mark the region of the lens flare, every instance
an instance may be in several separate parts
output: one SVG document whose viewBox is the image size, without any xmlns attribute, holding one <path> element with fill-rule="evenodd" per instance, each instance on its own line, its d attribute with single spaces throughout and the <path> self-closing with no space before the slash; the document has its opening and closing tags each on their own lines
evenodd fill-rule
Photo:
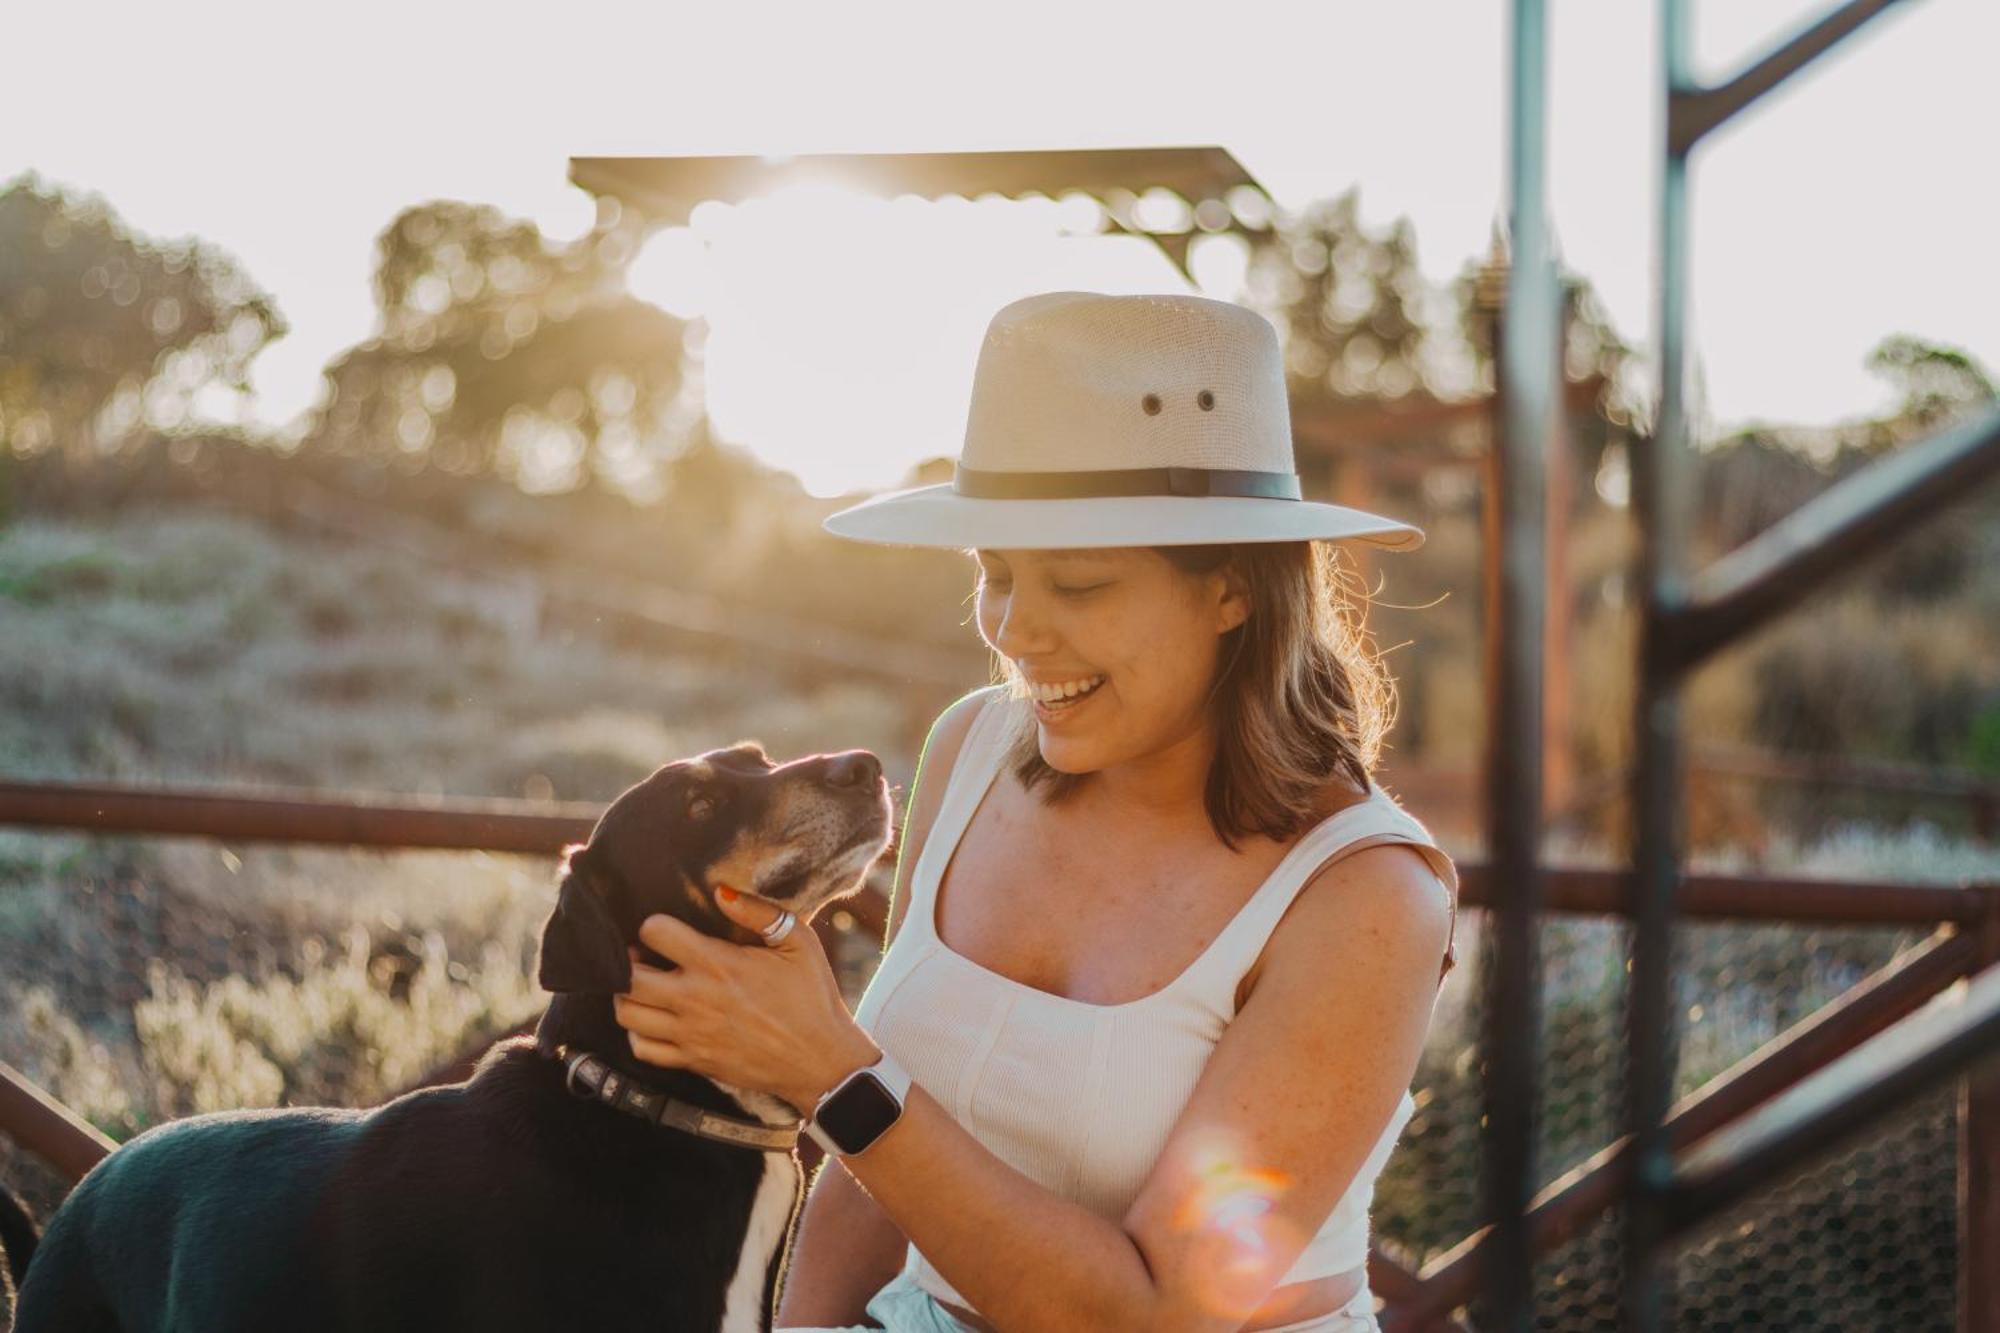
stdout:
<svg viewBox="0 0 2000 1333">
<path fill-rule="evenodd" d="M 1269 1294 L 1303 1241 L 1298 1228 L 1274 1213 L 1275 1204 L 1292 1183 L 1284 1173 L 1250 1165 L 1226 1144 L 1216 1143 L 1194 1153 L 1195 1187 L 1175 1213 L 1175 1228 L 1190 1233 L 1197 1252 L 1193 1270 L 1202 1275 L 1201 1297 L 1205 1306 L 1218 1315 L 1241 1320 L 1251 1315 Z"/>
</svg>

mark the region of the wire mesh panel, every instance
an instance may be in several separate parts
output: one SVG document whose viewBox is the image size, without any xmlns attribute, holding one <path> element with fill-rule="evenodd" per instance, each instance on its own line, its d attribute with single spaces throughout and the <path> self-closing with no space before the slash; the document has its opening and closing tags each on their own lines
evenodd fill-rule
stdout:
<svg viewBox="0 0 2000 1333">
<path fill-rule="evenodd" d="M 0 832 L 0 855 L 14 857 L 0 903 L 0 1058 L 120 1142 L 164 1119 L 249 1106 L 377 1105 L 463 1052 L 534 1018 L 547 1001 L 534 976 L 539 933 L 554 900 L 556 865 L 551 857 L 433 852 L 390 853 L 290 847 L 230 848 L 202 841 L 78 838 Z M 69 1185 L 0 1134 L 0 1178 L 46 1218 Z M 855 997 L 880 948 L 847 908 L 834 906 L 833 958 L 844 987 Z M 887 888 L 886 864 L 867 881 L 879 892 Z"/>
<path fill-rule="evenodd" d="M 385 1100 L 470 1044 L 530 1018 L 546 999 L 533 980 L 537 931 L 553 900 L 553 861 L 548 858 L 436 853 L 385 854 L 313 849 L 227 847 L 190 841 L 43 839 L 31 849 L 26 835 L 8 835 L 7 850 L 18 853 L 0 911 L 0 1057 L 118 1141 L 168 1119 L 209 1111 L 280 1105 L 373 1105 Z M 44 1216 L 65 1188 L 8 1147 L 0 1171 Z"/>
<path fill-rule="evenodd" d="M 1957 1102 L 1955 1089 L 1923 1098 L 1851 1148 L 1719 1219 L 1677 1253 L 1676 1327 L 1727 1330 L 1797 1329 L 1828 1333 L 1875 1329 L 1948 1331 L 1956 1327 L 1957 1215 L 1955 1195 Z"/>
<path fill-rule="evenodd" d="M 1793 1330 L 1951 1327 L 1956 1273 L 1955 1101 L 1943 1094 L 1914 1107 L 1881 1132 L 1700 1234 L 1680 1252 L 1672 1296 L 1678 1328 Z M 1929 929 L 1697 921 L 1677 926 L 1675 988 L 1684 1036 L 1675 1092 L 1685 1097 L 1928 937 Z M 1618 1138 L 1623 1094 L 1624 959 L 1629 929 L 1610 917 L 1551 916 L 1540 925 L 1539 944 L 1545 965 L 1537 1181 L 1544 1188 Z M 1419 1107 L 1377 1184 L 1372 1215 L 1376 1243 L 1405 1264 L 1422 1267 L 1478 1229 L 1479 1003 L 1471 968 L 1449 978 L 1412 1090 Z M 1563 1331 L 1618 1330 L 1619 1234 L 1616 1211 L 1601 1215 L 1536 1264 L 1535 1328 Z M 1487 915 L 1472 908 L 1460 916 L 1469 960 Z M 1473 1327 L 1483 1326 L 1477 1300 L 1465 1310 Z"/>
</svg>

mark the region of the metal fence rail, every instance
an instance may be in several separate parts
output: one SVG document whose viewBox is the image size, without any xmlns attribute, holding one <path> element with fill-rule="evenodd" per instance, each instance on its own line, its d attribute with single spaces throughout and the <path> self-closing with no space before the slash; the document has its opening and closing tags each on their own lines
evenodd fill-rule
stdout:
<svg viewBox="0 0 2000 1333">
<path fill-rule="evenodd" d="M 299 843 L 403 850 L 432 849 L 551 855 L 587 838 L 598 814 L 593 805 L 512 800 L 420 799 L 380 794 L 287 790 L 247 793 L 239 790 L 0 780 L 0 826 L 72 830 L 90 833 L 204 838 L 238 842 Z M 1684 877 L 1679 910 L 1689 918 L 1861 924 L 1967 924 L 1983 920 L 1989 909 L 1991 886 L 1913 884 L 1897 881 L 1704 873 Z M 1617 916 L 1626 906 L 1633 872 L 1625 868 L 1574 865 L 1540 867 L 1547 884 L 1544 911 Z M 1462 903 L 1497 908 L 1492 864 L 1469 860 L 1459 865 Z M 841 905 L 856 915 L 862 928 L 880 938 L 887 906 L 878 890 L 867 888 Z"/>
<path fill-rule="evenodd" d="M 1628 1071 L 1626 1121 L 1633 1157 L 1625 1183 L 1623 1318 L 1638 1333 L 1667 1326 L 1666 1292 L 1675 1240 L 1753 1186 L 1772 1183 L 1839 1138 L 1968 1063 L 1995 1041 L 1989 977 L 1952 1021 L 1936 1025 L 1886 1058 L 1858 1052 L 1821 1077 L 1822 1102 L 1775 1102 L 1740 1136 L 1677 1164 L 1668 1108 L 1680 1043 L 1678 1010 L 1671 997 L 1671 949 L 1681 881 L 1682 688 L 1700 664 L 2000 471 L 2000 413 L 1905 448 L 1841 483 L 1704 572 L 1691 571 L 1694 457 L 1687 403 L 1690 154 L 1706 135 L 1888 8 L 1892 0 L 1848 0 L 1722 84 L 1703 86 L 1694 75 L 1689 0 L 1662 0 L 1660 11 L 1666 109 L 1661 164 L 1659 259 L 1659 411 L 1650 447 L 1639 450 L 1634 477 L 1643 606 L 1636 705 L 1634 945 L 1627 1019 Z M 2000 1246 L 1990 1199 L 1969 1199 L 1960 1235 L 1961 1329 L 2000 1330 L 2000 1288 L 1989 1262 Z M 1508 1328 L 1527 1328 L 1527 1306 L 1511 1302 L 1504 1311 Z M 1512 114 L 1517 124 L 1540 115 L 1538 104 L 1517 96 Z M 1966 1117 L 1990 1135 L 1994 1111 L 1985 1105 Z M 1991 1097 L 1992 1081 L 1973 1077 L 1967 1096 Z"/>
<path fill-rule="evenodd" d="M 1937 927 L 1934 937 L 1699 1089 L 1673 1110 L 1666 1129 L 1676 1149 L 1716 1135 L 1849 1055 L 1980 965 L 1987 955 L 1982 941 L 2000 929 L 2000 885 L 1921 886 L 1886 882 L 1690 875 L 1682 883 L 1687 914 L 1718 921 Z M 254 793 L 47 783 L 0 782 L 0 825 L 106 833 L 213 838 L 236 842 L 308 843 L 551 854 L 588 835 L 595 807 L 507 801 L 439 801 L 307 792 Z M 1378 1248 L 1371 1257 L 1371 1282 L 1386 1302 L 1384 1329 L 1449 1328 L 1450 1312 L 1471 1300 L 1496 1242 L 1493 1228 L 1479 1230 L 1414 1273 Z M 1616 1203 L 1633 1154 L 1629 1140 L 1620 1138 L 1533 1195 L 1524 1214 L 1530 1258 L 1545 1256 L 1575 1237 Z M 0 1066 L 0 1130 L 74 1180 L 113 1144 L 15 1072 Z M 1547 915 L 1617 916 L 1626 902 L 1630 871 L 1598 867 L 1543 867 Z M 871 885 L 841 904 L 859 930 L 879 942 L 886 919 L 887 900 Z M 1490 864 L 1462 865 L 1461 898 L 1468 907 L 1489 910 L 1496 904 Z M 412 1085 L 462 1080 L 487 1042 L 478 1042 Z M 827 933 L 831 912 L 814 923 Z"/>
</svg>

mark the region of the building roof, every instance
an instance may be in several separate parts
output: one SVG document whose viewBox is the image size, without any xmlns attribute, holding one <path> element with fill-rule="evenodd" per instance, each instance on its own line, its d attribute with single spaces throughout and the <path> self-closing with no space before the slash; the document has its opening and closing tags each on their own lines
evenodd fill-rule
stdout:
<svg viewBox="0 0 2000 1333">
<path fill-rule="evenodd" d="M 1188 241 L 1200 231 L 1262 232 L 1271 224 L 1267 193 L 1226 148 L 1208 146 L 905 153 L 805 154 L 786 156 L 571 157 L 568 177 L 582 189 L 637 209 L 658 225 L 684 225 L 695 206 L 706 200 L 732 202 L 803 182 L 833 184 L 889 197 L 911 193 L 923 197 L 1000 195 L 1011 198 L 1084 193 L 1103 204 L 1114 228 L 1155 242 L 1186 275 Z M 1139 197 L 1157 188 L 1173 192 L 1195 208 L 1193 225 L 1178 231 L 1153 231 L 1139 225 L 1132 210 Z M 1250 208 L 1238 191 L 1247 189 L 1265 206 Z"/>
</svg>

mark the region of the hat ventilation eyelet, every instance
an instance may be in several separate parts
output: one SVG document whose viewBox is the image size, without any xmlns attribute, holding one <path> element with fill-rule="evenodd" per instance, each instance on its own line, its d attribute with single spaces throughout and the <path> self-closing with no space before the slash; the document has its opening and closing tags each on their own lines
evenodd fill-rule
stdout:
<svg viewBox="0 0 2000 1333">
<path fill-rule="evenodd" d="M 1214 403 L 1214 394 L 1212 390 L 1206 388 L 1198 392 L 1196 400 L 1201 410 L 1206 411 L 1212 410 Z"/>
<path fill-rule="evenodd" d="M 1162 405 L 1160 397 L 1156 394 L 1148 393 L 1142 399 L 1143 410 L 1149 415 L 1155 415 L 1159 413 Z"/>
</svg>

